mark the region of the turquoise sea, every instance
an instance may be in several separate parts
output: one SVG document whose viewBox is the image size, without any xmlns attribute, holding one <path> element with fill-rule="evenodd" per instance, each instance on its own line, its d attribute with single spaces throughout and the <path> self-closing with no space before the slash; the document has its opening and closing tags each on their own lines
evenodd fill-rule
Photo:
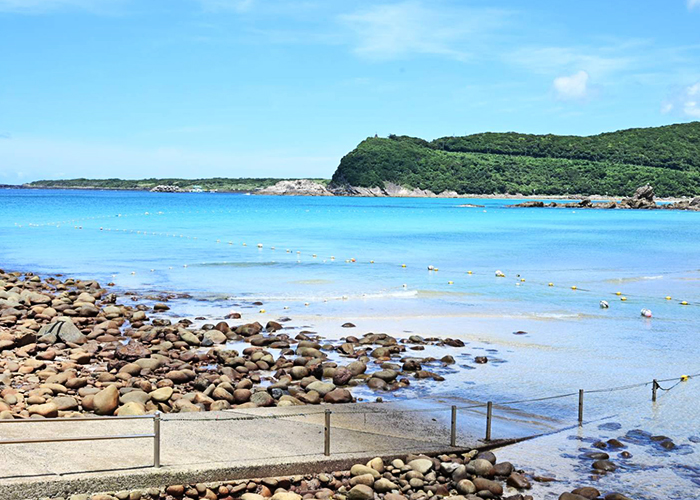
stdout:
<svg viewBox="0 0 700 500">
<path fill-rule="evenodd" d="M 621 386 L 700 372 L 700 214 L 674 211 L 624 211 L 508 208 L 515 200 L 274 197 L 216 193 L 175 194 L 107 191 L 1 190 L 0 195 L 0 268 L 113 281 L 121 291 L 190 293 L 193 298 L 173 301 L 172 314 L 221 318 L 230 310 L 243 311 L 245 320 L 264 320 L 290 316 L 293 324 L 310 328 L 332 339 L 349 333 L 339 326 L 349 320 L 358 326 L 352 333 L 381 332 L 404 337 L 411 334 L 460 338 L 469 344 L 445 382 L 420 384 L 390 397 L 436 401 L 509 401 Z M 678 448 L 668 451 L 648 443 L 628 443 L 634 455 L 617 473 L 596 480 L 602 490 L 620 484 L 636 498 L 697 498 L 700 494 L 700 432 L 700 378 L 678 384 L 652 404 L 650 387 L 586 394 L 586 419 L 596 422 L 507 451 L 521 463 L 554 472 L 563 480 L 594 479 L 577 456 L 588 439 L 623 436 L 633 428 L 671 437 Z M 555 419 L 559 426 L 576 424 L 576 397 L 520 404 L 517 409 Z M 620 430 L 598 430 L 600 422 L 620 423 Z M 472 356 L 487 355 L 492 362 L 475 366 Z M 556 498 L 555 489 L 542 487 L 543 498 Z M 643 307 L 652 310 L 653 318 L 641 317 Z M 509 429 L 504 422 L 494 429 L 505 434 Z M 600 309 L 600 300 L 609 301 L 609 309 Z"/>
</svg>

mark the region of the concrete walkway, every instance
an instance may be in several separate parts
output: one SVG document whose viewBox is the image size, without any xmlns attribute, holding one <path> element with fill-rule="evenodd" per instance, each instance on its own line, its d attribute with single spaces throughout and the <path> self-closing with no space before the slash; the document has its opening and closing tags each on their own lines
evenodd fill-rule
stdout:
<svg viewBox="0 0 700 500">
<path fill-rule="evenodd" d="M 450 446 L 450 410 L 414 412 L 395 404 L 354 404 L 341 406 L 269 408 L 165 415 L 161 425 L 161 468 L 153 468 L 153 439 L 0 445 L 0 499 L 67 495 L 71 493 L 141 488 L 170 484 L 230 480 L 239 478 L 297 474 L 314 471 L 331 470 L 377 456 L 389 457 L 412 453 L 446 452 L 455 449 Z M 81 422 L 78 418 L 75 422 L 0 424 L 0 439 L 149 434 L 153 432 L 153 421 L 147 420 Z M 470 409 L 458 413 L 457 446 L 462 449 L 477 446 L 479 441 L 474 434 L 483 428 L 483 415 Z M 331 456 L 324 456 L 324 408 L 331 408 Z M 532 424 L 532 429 L 520 430 L 522 434 L 546 431 L 547 424 Z M 262 416 L 275 418 L 247 419 L 252 416 Z"/>
</svg>

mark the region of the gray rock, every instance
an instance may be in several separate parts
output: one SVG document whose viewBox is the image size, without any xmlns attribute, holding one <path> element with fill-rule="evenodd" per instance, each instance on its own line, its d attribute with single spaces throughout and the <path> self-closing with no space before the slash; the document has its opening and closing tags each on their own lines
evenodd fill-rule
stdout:
<svg viewBox="0 0 700 500">
<path fill-rule="evenodd" d="M 87 337 L 75 326 L 70 318 L 66 317 L 60 317 L 47 325 L 43 326 L 39 331 L 37 335 L 39 337 L 38 342 L 52 344 L 59 339 L 66 343 L 81 344 L 87 342 Z"/>
<path fill-rule="evenodd" d="M 306 388 L 307 391 L 316 391 L 322 398 L 327 394 L 332 391 L 336 388 L 334 384 L 318 381 L 310 383 Z"/>
</svg>

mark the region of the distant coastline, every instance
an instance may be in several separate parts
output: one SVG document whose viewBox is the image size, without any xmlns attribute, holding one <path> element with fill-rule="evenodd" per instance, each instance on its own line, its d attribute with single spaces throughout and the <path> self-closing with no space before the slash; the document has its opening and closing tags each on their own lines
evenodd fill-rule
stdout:
<svg viewBox="0 0 700 500">
<path fill-rule="evenodd" d="M 210 193 L 249 194 L 273 196 L 341 196 L 364 197 L 421 198 L 489 199 L 520 200 L 579 200 L 588 199 L 598 202 L 618 201 L 623 197 L 596 194 L 590 195 L 574 193 L 568 193 L 560 195 L 544 195 L 515 193 L 467 194 L 450 193 L 446 195 L 404 188 L 403 192 L 387 192 L 386 194 L 377 192 L 337 193 L 327 189 L 328 179 L 271 179 L 277 182 L 270 183 L 270 179 L 253 179 L 263 184 L 259 187 L 250 187 L 238 189 L 205 189 L 196 192 Z M 166 184 L 120 186 L 108 185 L 91 185 L 101 183 L 103 180 L 91 180 L 85 179 L 83 184 L 76 184 L 76 180 L 68 180 L 36 181 L 20 185 L 0 184 L 0 189 L 14 189 L 37 190 L 41 189 L 58 190 L 106 191 L 144 191 L 149 192 L 157 186 Z M 299 181 L 308 181 L 302 188 L 292 191 L 285 190 L 285 184 Z M 690 197 L 657 197 L 656 201 L 672 203 L 690 199 Z M 320 194 L 317 189 L 307 187 L 312 183 L 322 187 L 327 191 Z M 195 192 L 185 189 L 173 192 L 181 194 L 190 194 Z M 129 181 L 118 179 L 113 180 L 126 183 L 139 183 L 144 181 Z M 181 179 L 180 181 L 187 187 L 192 180 Z M 207 179 L 198 179 L 203 185 L 207 185 Z M 234 183 L 239 180 L 233 178 L 224 180 Z M 158 182 L 167 180 L 159 179 Z"/>
</svg>

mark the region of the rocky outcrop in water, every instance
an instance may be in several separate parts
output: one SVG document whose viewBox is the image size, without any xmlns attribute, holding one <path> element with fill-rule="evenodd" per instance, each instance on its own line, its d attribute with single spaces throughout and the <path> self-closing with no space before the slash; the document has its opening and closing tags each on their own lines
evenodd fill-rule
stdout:
<svg viewBox="0 0 700 500">
<path fill-rule="evenodd" d="M 267 195 L 309 196 L 332 196 L 333 194 L 323 184 L 307 179 L 299 179 L 295 180 L 288 180 L 280 181 L 273 185 L 256 191 L 256 194 Z"/>
<path fill-rule="evenodd" d="M 658 208 L 654 200 L 654 192 L 653 187 L 647 184 L 647 185 L 639 187 L 631 198 L 625 198 L 619 203 L 619 208 L 640 209 L 651 209 Z"/>
<path fill-rule="evenodd" d="M 156 192 L 175 193 L 179 193 L 184 191 L 178 186 L 174 185 L 158 185 L 151 189 L 150 192 Z"/>
<path fill-rule="evenodd" d="M 543 201 L 529 201 L 510 206 L 521 208 L 564 208 L 587 209 L 653 209 L 676 210 L 700 211 L 700 197 L 696 197 L 691 200 L 683 200 L 672 203 L 657 204 L 654 199 L 654 192 L 653 187 L 649 185 L 645 185 L 638 188 L 632 197 L 623 199 L 618 203 L 612 201 L 608 202 L 596 203 L 587 198 L 578 202 L 562 203 L 553 202 L 547 203 Z"/>
</svg>

